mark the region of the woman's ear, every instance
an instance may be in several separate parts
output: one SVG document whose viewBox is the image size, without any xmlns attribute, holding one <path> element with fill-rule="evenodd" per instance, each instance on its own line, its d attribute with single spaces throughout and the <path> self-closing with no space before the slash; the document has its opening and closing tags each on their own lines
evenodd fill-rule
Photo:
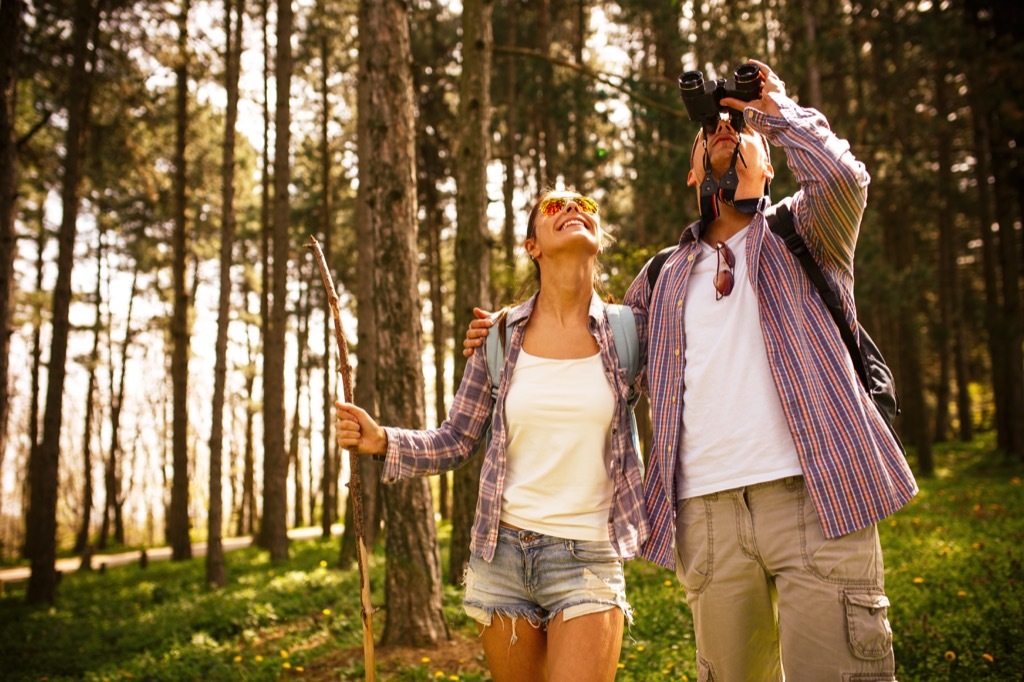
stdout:
<svg viewBox="0 0 1024 682">
<path fill-rule="evenodd" d="M 527 238 L 524 242 L 524 247 L 527 253 L 532 260 L 536 260 L 536 259 L 539 254 L 534 251 L 538 251 L 535 240 L 531 238 Z"/>
</svg>

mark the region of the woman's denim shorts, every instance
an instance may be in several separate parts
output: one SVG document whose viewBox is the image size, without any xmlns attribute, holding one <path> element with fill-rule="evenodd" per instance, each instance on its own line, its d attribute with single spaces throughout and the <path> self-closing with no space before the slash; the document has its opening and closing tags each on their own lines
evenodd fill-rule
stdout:
<svg viewBox="0 0 1024 682">
<path fill-rule="evenodd" d="M 543 627 L 559 613 L 563 613 L 563 620 L 616 608 L 622 609 L 627 623 L 632 624 L 632 610 L 626 599 L 623 563 L 610 542 L 569 540 L 500 526 L 494 560 L 489 563 L 477 557 L 471 557 L 465 576 L 464 609 L 469 616 L 484 626 L 489 626 L 495 613 L 509 617 L 515 625 L 515 618 L 523 617 L 534 627 Z"/>
</svg>

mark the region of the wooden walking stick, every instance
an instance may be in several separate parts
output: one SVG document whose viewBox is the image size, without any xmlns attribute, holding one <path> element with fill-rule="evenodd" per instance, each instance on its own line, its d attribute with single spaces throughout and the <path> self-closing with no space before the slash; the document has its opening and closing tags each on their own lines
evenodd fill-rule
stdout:
<svg viewBox="0 0 1024 682">
<path fill-rule="evenodd" d="M 357 544 L 357 552 L 360 586 L 361 616 L 363 632 L 363 641 L 365 676 L 366 682 L 374 682 L 376 678 L 372 618 L 373 611 L 368 574 L 368 566 L 362 500 L 362 486 L 359 465 L 359 458 L 356 452 L 349 450 L 350 479 L 349 486 L 349 494 L 352 500 L 352 521 Z M 339 352 L 339 367 L 342 377 L 344 400 L 349 403 L 353 402 L 352 372 L 349 357 L 347 342 L 341 326 L 339 301 L 325 257 L 318 241 L 311 235 L 307 247 L 311 249 L 316 259 L 332 313 L 335 335 Z"/>
</svg>

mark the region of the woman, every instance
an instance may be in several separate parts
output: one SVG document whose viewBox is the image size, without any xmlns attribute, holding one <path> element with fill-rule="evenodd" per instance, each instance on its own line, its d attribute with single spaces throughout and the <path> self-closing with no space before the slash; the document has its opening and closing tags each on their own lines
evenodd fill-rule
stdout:
<svg viewBox="0 0 1024 682">
<path fill-rule="evenodd" d="M 540 289 L 529 301 L 508 310 L 504 365 L 495 398 L 483 348 L 471 355 L 448 419 L 436 430 L 415 431 L 379 426 L 360 407 L 338 402 L 338 438 L 341 446 L 365 454 L 385 455 L 384 482 L 455 469 L 471 456 L 491 425 L 491 437 L 480 474 L 480 490 L 465 581 L 464 611 L 477 622 L 493 680 L 611 680 L 615 677 L 624 622 L 631 621 L 631 608 L 626 600 L 622 561 L 634 557 L 648 534 L 639 461 L 633 444 L 626 385 L 602 302 L 593 289 L 603 238 L 596 202 L 571 191 L 547 191 L 530 212 L 524 246 L 535 266 Z"/>
</svg>

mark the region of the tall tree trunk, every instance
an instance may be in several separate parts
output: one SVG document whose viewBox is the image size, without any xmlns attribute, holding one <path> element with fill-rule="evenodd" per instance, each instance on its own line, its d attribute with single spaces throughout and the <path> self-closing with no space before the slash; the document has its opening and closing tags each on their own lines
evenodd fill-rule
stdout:
<svg viewBox="0 0 1024 682">
<path fill-rule="evenodd" d="M 83 433 L 83 494 L 80 524 L 73 550 L 77 554 L 84 552 L 89 543 L 90 528 L 92 523 L 93 491 L 92 458 L 93 423 L 95 412 L 96 377 L 99 363 L 102 321 L 103 245 L 103 230 L 101 226 L 98 232 L 96 282 L 94 293 L 95 315 L 93 330 L 93 346 L 89 356 L 86 396 L 86 409 Z"/>
<path fill-rule="evenodd" d="M 300 453 L 301 434 L 302 430 L 301 417 L 302 394 L 309 385 L 308 379 L 307 352 L 310 307 L 309 303 L 310 291 L 309 285 L 300 283 L 299 300 L 296 312 L 298 320 L 296 380 L 294 409 L 289 437 L 288 459 L 293 470 L 293 481 L 294 501 L 293 510 L 295 527 L 305 526 L 304 513 L 304 473 Z M 309 265 L 314 265 L 310 259 Z"/>
<path fill-rule="evenodd" d="M 331 330 L 327 308 L 327 298 L 324 297 L 323 345 L 325 352 L 323 358 L 323 414 L 324 422 L 321 491 L 321 526 L 323 539 L 330 539 L 335 516 L 338 473 L 333 464 L 335 444 L 333 436 L 334 406 L 332 383 L 332 349 Z M 320 123 L 321 147 L 321 205 L 320 226 L 322 249 L 327 263 L 332 263 L 333 220 L 332 197 L 334 186 L 331 174 L 331 164 L 329 134 L 330 109 L 328 80 L 330 59 L 330 32 L 322 27 L 320 34 L 320 73 L 321 119 Z M 313 522 L 315 500 L 311 483 L 310 522 Z M 322 3 L 318 3 L 320 13 L 324 12 Z"/>
<path fill-rule="evenodd" d="M 42 325 L 42 312 L 38 304 L 33 311 L 32 359 L 31 368 L 30 401 L 28 420 L 29 448 L 30 448 L 29 459 L 30 464 L 23 486 L 23 493 L 25 516 L 25 527 L 28 528 L 29 518 L 28 514 L 32 471 L 31 463 L 37 459 L 40 445 L 40 400 L 41 386 L 40 376 L 42 349 L 41 329 Z M 43 292 L 44 259 L 47 237 L 45 222 L 41 214 L 36 247 L 37 251 L 35 279 L 35 292 L 41 296 Z M 23 558 L 29 559 L 27 536 L 22 545 Z"/>
<path fill-rule="evenodd" d="M 234 204 L 234 181 L 235 147 L 239 92 L 238 87 L 244 16 L 244 0 L 238 0 L 237 6 L 230 0 L 224 0 L 225 33 L 225 87 L 227 94 L 227 104 L 222 152 L 222 205 L 219 286 L 218 324 L 215 343 L 215 367 L 210 446 L 209 503 L 206 563 L 206 583 L 219 588 L 226 586 L 226 571 L 222 541 L 223 531 L 223 433 L 225 390 L 227 367 L 227 341 L 230 318 L 232 253 L 235 229 Z"/>
<path fill-rule="evenodd" d="M 947 113 L 945 75 L 947 71 L 946 65 L 940 61 L 936 64 L 935 83 L 937 142 L 938 184 L 937 190 L 939 204 L 937 213 L 938 231 L 938 292 L 939 322 L 938 329 L 933 330 L 939 364 L 939 375 L 936 388 L 936 405 L 933 438 L 936 442 L 943 442 L 949 437 L 950 421 L 950 401 L 953 360 L 951 350 L 955 324 L 954 303 L 957 294 L 954 225 L 955 216 L 950 201 L 955 192 L 952 180 L 952 168 L 951 132 L 945 124 Z"/>
<path fill-rule="evenodd" d="M 89 55 L 89 41 L 99 20 L 98 11 L 89 0 L 75 0 L 71 40 L 71 72 L 68 79 L 68 111 L 62 189 L 63 214 L 58 238 L 57 277 L 53 293 L 51 346 L 42 439 L 29 464 L 30 497 L 26 535 L 26 549 L 31 562 L 31 572 L 26 595 L 30 603 L 55 603 L 57 582 L 56 565 L 56 513 L 63 398 L 69 331 L 69 311 L 71 299 L 71 280 L 79 205 L 79 186 L 82 170 L 84 137 L 87 126 L 90 95 L 90 77 L 86 65 Z"/>
<path fill-rule="evenodd" d="M 1015 124 L 1004 121 L 1002 112 L 997 112 L 992 127 L 1001 143 L 993 149 L 991 156 L 996 183 L 994 190 L 997 222 L 1000 227 L 996 242 L 1001 274 L 1001 289 L 1000 334 L 1004 339 L 1006 358 L 1006 391 L 1004 409 L 999 422 L 1000 433 L 1006 432 L 1004 449 L 1007 455 L 1018 460 L 1024 460 L 1024 355 L 1024 326 L 1021 313 L 1021 253 L 1018 247 L 1015 225 L 1019 222 L 1020 212 L 1016 205 L 1016 195 L 1013 184 L 1014 161 L 1011 157 L 1011 137 L 1005 128 Z"/>
<path fill-rule="evenodd" d="M 1000 294 L 998 280 L 999 263 L 992 226 L 995 221 L 994 204 L 990 182 L 992 178 L 988 106 L 986 98 L 977 93 L 971 96 L 972 117 L 974 137 L 973 143 L 977 162 L 975 169 L 978 192 L 978 227 L 981 240 L 982 264 L 985 298 L 985 324 L 990 362 L 998 445 L 1005 451 L 1008 434 L 1001 426 L 1006 409 L 1007 382 L 1005 340 L 1000 330 Z M 971 92 L 976 93 L 981 87 L 981 78 L 972 78 Z"/>
<path fill-rule="evenodd" d="M 186 221 L 186 158 L 188 111 L 188 19 L 191 0 L 183 0 L 178 22 L 178 61 L 175 70 L 177 84 L 176 99 L 176 139 L 174 185 L 174 213 L 173 260 L 174 304 L 171 325 L 171 336 L 173 344 L 171 359 L 171 375 L 173 394 L 172 441 L 173 475 L 168 522 L 168 541 L 172 549 L 172 560 L 183 560 L 191 558 L 189 505 L 188 416 L 187 404 L 190 331 L 188 322 L 190 297 L 186 284 L 188 241 Z"/>
<path fill-rule="evenodd" d="M 822 106 L 820 62 L 817 35 L 817 18 L 821 13 L 814 0 L 802 0 L 804 24 L 804 48 L 807 54 L 807 106 L 821 110 Z"/>
<path fill-rule="evenodd" d="M 254 440 L 255 404 L 254 387 L 256 371 L 256 355 L 251 343 L 249 334 L 246 333 L 248 363 L 246 367 L 245 418 L 245 430 L 243 460 L 242 489 L 241 502 L 237 535 L 250 535 L 254 533 L 257 526 L 257 499 L 255 485 L 255 463 Z"/>
<path fill-rule="evenodd" d="M 490 0 L 469 0 L 463 4 L 463 64 L 460 85 L 459 119 L 462 131 L 456 161 L 458 223 L 455 248 L 456 279 L 454 330 L 465 330 L 473 318 L 472 308 L 479 305 L 490 310 L 490 245 L 492 240 L 487 219 L 487 165 L 490 159 L 488 142 L 490 133 L 490 72 L 492 44 L 491 19 L 493 8 Z M 453 585 L 461 581 L 468 563 L 470 538 L 476 508 L 482 457 L 478 455 L 455 471 L 453 489 L 452 535 L 449 559 L 448 581 Z M 456 351 L 453 383 L 456 390 L 461 383 L 467 360 Z"/>
<path fill-rule="evenodd" d="M 557 153 L 557 144 L 554 133 L 553 118 L 550 114 L 548 93 L 554 92 L 552 64 L 548 61 L 543 59 L 537 69 L 536 105 L 533 109 L 538 145 L 538 155 L 539 187 L 546 187 L 554 182 L 558 172 Z M 534 32 L 536 49 L 543 54 L 551 56 L 551 0 L 537 0 L 534 6 L 537 13 L 537 20 Z M 467 24 L 464 5 L 463 18 L 463 26 Z M 464 51 L 467 44 L 464 33 L 463 39 Z M 459 329 L 457 316 L 455 329 Z"/>
<path fill-rule="evenodd" d="M 288 228 L 290 213 L 290 200 L 288 188 L 290 181 L 290 86 L 293 66 L 291 44 L 293 12 L 290 0 L 277 0 L 277 52 L 275 65 L 277 96 L 275 124 L 272 296 L 264 357 L 264 500 L 260 545 L 269 550 L 272 561 L 281 562 L 288 559 L 287 514 L 287 486 L 288 460 L 284 440 L 285 413 L 284 394 L 284 369 L 286 346 L 287 302 L 287 284 L 289 253 Z"/>
<path fill-rule="evenodd" d="M 270 297 L 272 266 L 270 255 L 272 239 L 271 211 L 274 192 L 271 176 L 270 138 L 273 117 L 271 111 L 269 88 L 273 62 L 269 39 L 269 0 L 261 0 L 262 55 L 264 68 L 263 75 L 263 128 L 261 164 L 260 245 L 260 330 L 256 354 L 263 356 L 270 323 Z M 248 409 L 247 437 L 244 487 L 249 493 L 247 510 L 248 533 L 256 533 L 260 525 L 255 478 L 255 449 L 254 436 L 255 404 L 252 397 L 253 374 L 250 380 L 250 405 Z M 250 350 L 250 365 L 255 373 L 255 358 Z M 265 402 L 266 388 L 265 380 L 261 387 Z M 256 541 L 261 542 L 261 538 L 257 534 Z M 266 429 L 264 412 L 264 434 Z"/>
<path fill-rule="evenodd" d="M 376 242 L 370 192 L 362 180 L 362 168 L 360 168 L 360 180 L 357 191 L 356 226 L 357 260 L 357 343 L 358 361 L 354 390 L 355 402 L 373 416 L 379 418 L 377 399 L 377 360 L 378 354 L 375 274 Z M 366 546 L 369 550 L 375 546 L 382 518 L 378 466 L 371 458 L 361 457 L 359 463 L 363 495 L 363 514 Z M 358 103 L 357 148 L 359 159 L 371 159 L 375 151 L 366 120 L 371 110 L 371 98 L 380 96 L 371 92 L 371 80 L 367 75 L 370 60 L 364 60 L 361 50 L 357 88 Z M 351 494 L 347 494 L 345 503 L 344 526 L 339 555 L 339 565 L 348 567 L 357 560 L 357 540 L 353 523 Z M 366 29 L 361 25 L 359 30 L 362 34 Z M 363 16 L 361 4 L 360 23 Z"/>
<path fill-rule="evenodd" d="M 517 57 L 510 56 L 505 59 L 505 98 L 504 171 L 502 250 L 503 264 L 499 300 L 492 303 L 497 305 L 510 304 L 515 294 L 515 259 L 516 239 L 515 230 L 516 218 L 514 205 L 517 163 L 517 140 L 519 133 L 517 75 Z M 509 4 L 506 8 L 508 45 L 514 48 L 517 39 L 518 13 L 515 0 L 505 0 Z M 457 358 L 461 353 L 456 343 L 455 354 Z"/>
<path fill-rule="evenodd" d="M 132 320 L 135 300 L 138 289 L 139 264 L 136 262 L 129 294 L 124 339 L 121 354 L 120 375 L 115 385 L 113 358 L 112 330 L 108 327 L 107 332 L 110 362 L 109 369 L 109 384 L 111 388 L 111 406 L 109 450 L 104 469 L 105 501 L 98 544 L 101 549 L 106 547 L 111 521 L 114 525 L 114 538 L 116 543 L 123 545 L 125 540 L 122 509 L 124 497 L 121 488 L 121 465 L 120 419 L 124 400 L 129 351 L 133 339 Z"/>
<path fill-rule="evenodd" d="M 394 0 L 361 0 L 359 7 L 360 79 L 366 79 L 370 107 L 359 110 L 359 125 L 367 130 L 369 144 L 375 153 L 360 159 L 360 186 L 366 184 L 368 212 L 375 238 L 374 274 L 376 289 L 378 390 L 381 422 L 422 429 L 424 421 L 416 228 L 415 129 L 407 4 Z M 435 644 L 448 634 L 441 608 L 442 595 L 439 551 L 428 479 L 415 478 L 392 485 L 384 493 L 384 512 L 387 525 L 385 595 L 388 613 L 402 615 L 388 619 L 381 639 L 384 645 L 421 646 Z"/>
<path fill-rule="evenodd" d="M 11 321 L 14 281 L 13 265 L 17 249 L 14 231 L 15 199 L 17 190 L 18 162 L 15 129 L 19 49 L 23 24 L 23 0 L 5 0 L 0 7 L 0 472 L 6 455 L 10 392 L 9 386 Z M 2 508 L 2 486 L 0 486 L 0 508 Z"/>
</svg>

